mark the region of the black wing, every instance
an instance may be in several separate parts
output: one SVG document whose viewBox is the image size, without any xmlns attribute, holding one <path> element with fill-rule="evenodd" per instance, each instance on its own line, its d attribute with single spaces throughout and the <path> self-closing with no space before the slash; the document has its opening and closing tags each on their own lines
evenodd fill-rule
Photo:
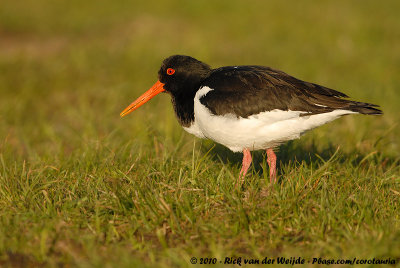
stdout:
<svg viewBox="0 0 400 268">
<path fill-rule="evenodd" d="M 276 109 L 283 110 L 302 111 L 307 112 L 302 115 L 309 115 L 330 112 L 337 109 L 343 109 L 366 114 L 380 114 L 383 112 L 373 107 L 378 107 L 378 105 L 347 100 L 348 96 L 338 91 L 297 79 L 281 71 L 267 67 L 259 66 L 232 66 L 215 69 L 209 77 L 203 82 L 201 86 L 207 86 L 213 89 L 200 99 L 200 102 L 208 108 L 214 115 L 234 114 L 240 117 L 246 117 L 266 111 L 270 111 Z"/>
</svg>

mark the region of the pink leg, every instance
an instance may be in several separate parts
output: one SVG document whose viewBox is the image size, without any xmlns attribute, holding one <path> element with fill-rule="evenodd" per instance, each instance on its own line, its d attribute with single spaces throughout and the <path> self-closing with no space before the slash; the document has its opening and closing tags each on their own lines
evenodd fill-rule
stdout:
<svg viewBox="0 0 400 268">
<path fill-rule="evenodd" d="M 236 183 L 237 188 L 244 180 L 246 174 L 251 164 L 252 160 L 252 159 L 251 155 L 250 150 L 246 149 L 243 150 L 243 155 L 242 166 L 237 184 Z"/>
<path fill-rule="evenodd" d="M 277 158 L 273 150 L 273 149 L 270 148 L 266 150 L 267 152 L 267 162 L 269 166 L 270 170 L 270 181 L 271 183 L 275 183 L 276 181 L 276 160 Z"/>
</svg>

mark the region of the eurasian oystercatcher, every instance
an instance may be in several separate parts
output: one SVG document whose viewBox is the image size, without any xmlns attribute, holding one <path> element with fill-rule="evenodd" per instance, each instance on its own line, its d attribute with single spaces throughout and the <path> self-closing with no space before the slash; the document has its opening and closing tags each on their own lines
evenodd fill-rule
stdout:
<svg viewBox="0 0 400 268">
<path fill-rule="evenodd" d="M 234 152 L 243 151 L 243 161 L 239 177 L 239 181 L 243 180 L 251 163 L 252 159 L 250 151 L 255 150 L 266 149 L 271 182 L 276 182 L 276 157 L 273 148 L 286 141 L 298 138 L 307 131 L 345 115 L 357 113 L 371 115 L 383 114 L 378 105 L 348 100 L 348 96 L 341 92 L 295 78 L 279 70 L 261 66 L 229 66 L 213 69 L 208 65 L 190 56 L 174 55 L 164 60 L 158 74 L 159 79 L 151 88 L 132 103 L 121 113 L 121 117 L 130 113 L 161 92 L 168 92 L 171 96 L 174 109 L 179 122 L 186 131 L 200 138 L 208 138 L 227 147 Z"/>
</svg>

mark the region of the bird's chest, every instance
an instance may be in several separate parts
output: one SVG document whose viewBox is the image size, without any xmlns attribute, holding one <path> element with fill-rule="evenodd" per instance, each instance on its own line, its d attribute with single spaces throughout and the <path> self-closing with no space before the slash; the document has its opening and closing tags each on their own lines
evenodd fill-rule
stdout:
<svg viewBox="0 0 400 268">
<path fill-rule="evenodd" d="M 172 97 L 172 102 L 176 117 L 183 128 L 190 128 L 190 127 L 194 122 L 194 99 L 192 98 Z"/>
<path fill-rule="evenodd" d="M 198 123 L 195 119 L 194 109 L 194 105 L 195 91 L 191 92 L 187 91 L 185 95 L 173 95 L 172 102 L 176 116 L 180 124 L 184 130 L 193 135 L 200 138 L 206 138 L 199 127 Z"/>
<path fill-rule="evenodd" d="M 198 122 L 197 123 L 195 119 L 190 126 L 186 127 L 183 126 L 183 129 L 189 133 L 196 136 L 196 137 L 201 138 L 205 138 L 205 136 L 201 129 L 200 128 Z"/>
</svg>

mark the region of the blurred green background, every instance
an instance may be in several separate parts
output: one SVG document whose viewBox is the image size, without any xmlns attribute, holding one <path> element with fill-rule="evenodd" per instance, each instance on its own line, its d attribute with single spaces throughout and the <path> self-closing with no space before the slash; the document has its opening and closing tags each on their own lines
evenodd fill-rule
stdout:
<svg viewBox="0 0 400 268">
<path fill-rule="evenodd" d="M 362 137 L 379 131 L 379 135 L 386 135 L 384 150 L 388 153 L 399 152 L 398 121 L 400 50 L 400 23 L 398 17 L 399 1 L 388 1 L 383 5 L 370 1 L 332 1 L 317 4 L 313 1 L 247 1 L 190 1 L 168 1 L 164 2 L 142 1 L 26 1 L 3 1 L 0 7 L 0 115 L 1 137 L 19 155 L 68 153 L 81 146 L 81 140 L 109 136 L 114 130 L 135 139 L 135 134 L 150 125 L 168 137 L 176 137 L 181 133 L 166 95 L 157 98 L 139 111 L 123 120 L 118 119 L 118 113 L 156 81 L 158 69 L 163 59 L 172 54 L 188 54 L 216 67 L 227 65 L 248 64 L 265 65 L 280 69 L 301 79 L 318 83 L 344 92 L 354 99 L 382 105 L 385 116 L 376 118 L 350 117 L 336 124 L 347 125 L 343 130 L 330 126 L 324 135 L 332 135 L 336 144 L 354 145 Z"/>
<path fill-rule="evenodd" d="M 166 176 L 171 184 L 186 174 L 193 174 L 195 165 L 191 161 L 194 138 L 182 130 L 175 119 L 169 96 L 162 94 L 122 120 L 118 113 L 156 81 L 158 70 L 163 59 L 174 54 L 190 55 L 213 66 L 256 64 L 280 69 L 298 78 L 323 85 L 343 92 L 355 100 L 380 104 L 384 113 L 383 117 L 349 116 L 315 130 L 281 151 L 294 151 L 296 156 L 307 155 L 311 147 L 321 155 L 328 146 L 340 147 L 341 152 L 359 157 L 378 152 L 381 160 L 373 164 L 378 168 L 383 160 L 397 167 L 388 177 L 397 175 L 400 144 L 399 110 L 400 96 L 400 1 L 351 0 L 325 1 L 260 1 L 256 0 L 190 1 L 150 1 L 3 0 L 0 5 L 0 116 L 1 208 L 1 261 L 11 264 L 66 264 L 102 265 L 109 258 L 120 264 L 132 265 L 131 252 L 138 250 L 135 260 L 142 265 L 147 262 L 157 266 L 156 258 L 173 259 L 172 264 L 186 263 L 196 246 L 186 244 L 180 236 L 171 245 L 186 253 L 166 253 L 160 258 L 153 244 L 165 245 L 160 237 L 146 240 L 145 234 L 154 233 L 162 223 L 155 221 L 142 230 L 141 213 L 134 210 L 136 203 L 127 197 L 119 203 L 123 225 L 108 221 L 107 211 L 113 209 L 116 216 L 119 210 L 108 203 L 117 193 L 104 198 L 102 190 L 135 185 L 132 181 L 118 185 L 133 169 L 137 180 L 149 180 L 147 176 Z M 213 244 L 212 253 L 243 252 L 235 246 L 240 244 L 240 235 L 252 234 L 256 227 L 238 235 L 238 240 L 228 240 L 228 234 L 208 226 L 210 232 L 225 239 Z M 333 250 L 328 238 L 326 244 L 300 244 L 312 252 L 321 248 L 320 254 L 343 252 Z M 255 243 L 250 251 L 253 255 L 277 252 L 277 248 Z M 212 172 L 224 171 L 225 165 L 217 160 L 207 162 Z M 103 228 L 111 234 L 109 243 L 99 242 Z M 280 154 L 285 160 L 283 167 L 291 167 L 294 156 Z M 218 221 L 224 222 L 234 210 L 219 215 Z M 199 233 L 201 229 L 182 228 L 182 233 Z M 142 235 L 141 242 L 132 243 L 135 231 Z M 240 162 L 240 155 L 238 161 L 226 168 L 234 170 Z M 197 253 L 210 251 L 197 245 Z M 60 235 L 64 242 L 51 244 Z M 111 252 L 117 252 L 125 258 L 117 259 Z M 95 231 L 85 225 L 87 221 L 93 223 Z M 206 150 L 212 146 L 212 142 L 204 141 Z M 126 196 L 134 195 L 135 190 L 126 190 Z M 114 185 L 96 181 L 98 177 Z M 129 226 L 138 220 L 138 227 Z M 77 242 L 82 233 L 84 242 Z M 189 182 L 195 185 L 200 179 Z M 386 192 L 398 197 L 396 192 Z M 293 248 L 300 246 L 293 241 Z"/>
</svg>

